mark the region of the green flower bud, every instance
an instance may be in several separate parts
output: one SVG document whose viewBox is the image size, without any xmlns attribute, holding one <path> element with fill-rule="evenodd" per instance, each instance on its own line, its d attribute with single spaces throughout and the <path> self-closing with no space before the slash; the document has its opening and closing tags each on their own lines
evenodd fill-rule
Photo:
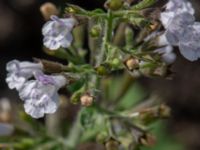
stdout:
<svg viewBox="0 0 200 150">
<path fill-rule="evenodd" d="M 120 9 L 123 5 L 123 0 L 107 0 L 104 5 L 105 8 L 112 10 L 115 10 L 113 11 Z"/>
<path fill-rule="evenodd" d="M 78 13 L 85 14 L 86 12 L 87 11 L 82 8 L 76 5 L 70 4 L 68 4 L 69 8 L 68 6 L 65 10 L 66 13 L 70 13 L 73 14 Z"/>
<path fill-rule="evenodd" d="M 71 97 L 70 100 L 73 104 L 77 104 L 80 100 L 80 98 L 82 94 L 80 91 L 75 92 Z"/>
<path fill-rule="evenodd" d="M 90 33 L 91 37 L 96 38 L 94 37 L 99 37 L 101 32 L 101 27 L 98 25 L 96 25 L 92 27 L 90 31 Z"/>
<path fill-rule="evenodd" d="M 74 8 L 70 7 L 66 8 L 66 11 L 69 13 L 76 13 L 76 10 Z"/>
<path fill-rule="evenodd" d="M 115 58 L 110 62 L 110 66 L 114 68 L 115 68 L 119 67 L 121 63 L 120 59 L 116 58 Z"/>
<path fill-rule="evenodd" d="M 97 67 L 96 66 L 96 70 L 97 74 L 103 76 L 108 74 L 109 73 L 108 69 L 105 65 L 101 65 Z"/>
</svg>

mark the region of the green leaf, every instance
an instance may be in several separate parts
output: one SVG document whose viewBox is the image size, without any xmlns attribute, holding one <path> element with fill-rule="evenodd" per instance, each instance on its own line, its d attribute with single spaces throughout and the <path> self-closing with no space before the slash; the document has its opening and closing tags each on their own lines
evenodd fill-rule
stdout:
<svg viewBox="0 0 200 150">
<path fill-rule="evenodd" d="M 84 108 L 81 113 L 80 118 L 80 122 L 83 128 L 92 128 L 90 127 L 94 126 L 95 121 L 95 117 L 94 117 L 96 113 L 96 110 L 92 107 L 86 107 L 88 108 Z"/>
<path fill-rule="evenodd" d="M 66 88 L 72 93 L 78 90 L 84 85 L 85 81 L 85 80 L 86 79 L 82 78 L 77 81 L 71 84 Z"/>
<path fill-rule="evenodd" d="M 155 4 L 158 0 L 144 0 L 139 3 L 131 7 L 132 10 L 139 10 L 144 9 L 150 7 Z"/>
</svg>

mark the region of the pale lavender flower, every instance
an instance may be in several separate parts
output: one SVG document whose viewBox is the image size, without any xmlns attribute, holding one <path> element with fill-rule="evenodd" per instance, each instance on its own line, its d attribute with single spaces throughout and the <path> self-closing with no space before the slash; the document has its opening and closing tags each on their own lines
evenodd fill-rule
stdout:
<svg viewBox="0 0 200 150">
<path fill-rule="evenodd" d="M 189 13 L 190 15 L 194 15 L 194 10 L 191 3 L 186 0 L 169 0 L 169 1 L 166 6 L 166 10 L 165 11 L 161 13 L 160 19 L 162 23 L 165 28 L 169 28 L 168 27 L 171 23 L 171 22 L 175 16 L 176 16 L 183 13 Z"/>
<path fill-rule="evenodd" d="M 59 101 L 58 90 L 68 82 L 65 77 L 61 75 L 53 76 L 41 74 L 35 74 L 35 76 L 36 80 L 31 80 L 26 82 L 22 90 L 20 90 L 20 96 L 24 103 L 25 112 L 35 118 L 40 118 L 44 116 L 44 114 L 48 114 L 53 113 L 57 110 Z"/>
<path fill-rule="evenodd" d="M 42 64 L 38 63 L 34 63 L 26 61 L 21 62 L 17 60 L 13 60 L 9 62 L 8 62 L 6 66 L 6 69 L 8 72 L 7 76 L 6 81 L 7 82 L 10 89 L 15 89 L 20 90 L 26 81 L 31 77 L 32 77 L 34 72 L 41 72 L 43 67 Z"/>
<path fill-rule="evenodd" d="M 61 47 L 67 48 L 68 47 L 71 45 L 73 39 L 72 34 L 71 32 L 76 23 L 76 20 L 73 18 L 61 18 L 63 19 L 56 17 L 58 16 L 53 16 L 52 15 L 51 20 L 44 24 L 43 28 L 42 29 L 42 33 L 44 37 L 43 42 L 45 46 L 51 50 L 55 50 Z"/>
<path fill-rule="evenodd" d="M 200 58 L 200 42 L 199 44 L 200 36 L 200 23 L 195 22 L 194 14 L 194 10 L 190 2 L 189 2 L 185 0 L 170 0 L 166 6 L 166 11 L 162 13 L 160 19 L 162 23 L 166 30 L 165 35 L 167 40 L 171 45 L 175 46 L 179 46 L 180 53 L 187 59 L 191 61 L 194 61 Z"/>
<path fill-rule="evenodd" d="M 198 59 L 199 57 L 200 59 L 200 24 L 199 22 L 195 22 L 194 24 L 187 27 L 182 37 L 179 38 L 179 45 L 180 53 L 187 59 L 191 61 L 194 61 Z"/>
<path fill-rule="evenodd" d="M 171 45 L 177 46 L 179 41 L 179 38 L 182 37 L 185 33 L 186 28 L 190 25 L 192 25 L 195 21 L 195 17 L 188 13 L 183 13 L 178 15 L 177 15 L 174 17 L 166 30 L 166 31 L 165 35 L 168 41 Z"/>
<path fill-rule="evenodd" d="M 176 11 L 176 13 L 180 13 L 178 14 L 185 12 L 187 12 L 193 15 L 194 15 L 194 8 L 193 8 L 191 3 L 187 0 L 169 0 L 169 1 L 166 6 L 166 10 L 169 11 Z"/>
</svg>

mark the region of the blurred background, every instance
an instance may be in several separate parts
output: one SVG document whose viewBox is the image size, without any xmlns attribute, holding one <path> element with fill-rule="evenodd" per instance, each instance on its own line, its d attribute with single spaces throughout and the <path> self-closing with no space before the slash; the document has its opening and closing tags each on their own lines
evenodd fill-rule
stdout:
<svg viewBox="0 0 200 150">
<path fill-rule="evenodd" d="M 199 143 L 200 135 L 200 61 L 192 63 L 186 60 L 176 51 L 178 56 L 176 62 L 172 67 L 172 71 L 176 72 L 175 78 L 171 81 L 167 81 L 163 79 L 153 79 L 143 78 L 139 79 L 139 83 L 144 91 L 160 93 L 167 104 L 169 104 L 172 109 L 172 116 L 169 120 L 164 122 L 164 125 L 156 124 L 155 132 L 158 137 L 158 144 L 151 150 L 180 150 L 184 149 L 189 150 L 200 150 L 200 141 Z M 27 60 L 32 60 L 33 57 L 44 58 L 52 58 L 46 55 L 42 50 L 43 47 L 41 29 L 45 21 L 40 11 L 40 6 L 47 1 L 45 0 L 0 0 L 0 78 L 0 122 L 11 122 L 12 119 L 8 118 L 1 113 L 3 109 L 8 110 L 12 110 L 12 113 L 16 113 L 13 106 L 21 102 L 19 101 L 18 95 L 15 91 L 9 90 L 5 81 L 6 74 L 5 67 L 6 63 L 12 59 Z M 77 4 L 86 9 L 92 9 L 103 6 L 104 0 L 73 0 L 69 1 L 65 0 L 53 0 L 48 2 L 54 3 L 62 12 L 65 3 L 70 3 Z M 196 10 L 196 17 L 198 21 L 200 18 L 200 0 L 192 0 L 193 5 Z M 67 109 L 69 121 L 73 120 L 74 112 L 75 114 L 78 106 L 72 106 Z M 83 145 L 80 149 L 104 149 L 91 143 Z M 4 132 L 0 128 L 0 135 Z M 1 143 L 1 135 L 0 137 L 0 145 Z"/>
</svg>

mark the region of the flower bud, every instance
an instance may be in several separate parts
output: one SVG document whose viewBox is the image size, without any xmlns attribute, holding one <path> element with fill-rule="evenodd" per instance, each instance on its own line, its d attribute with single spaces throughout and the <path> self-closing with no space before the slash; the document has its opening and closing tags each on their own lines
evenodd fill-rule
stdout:
<svg viewBox="0 0 200 150">
<path fill-rule="evenodd" d="M 77 104 L 80 100 L 81 94 L 83 94 L 79 91 L 75 92 L 71 97 L 70 100 L 73 104 Z"/>
<path fill-rule="evenodd" d="M 118 68 L 121 64 L 121 63 L 120 59 L 116 58 L 115 58 L 110 62 L 110 66 L 114 68 Z"/>
<path fill-rule="evenodd" d="M 102 76 L 107 75 L 109 71 L 108 70 L 105 65 L 101 65 L 95 68 L 98 75 Z"/>
<path fill-rule="evenodd" d="M 101 27 L 98 25 L 96 25 L 92 27 L 90 31 L 90 33 L 91 37 L 96 38 L 94 37 L 99 37 L 101 32 Z"/>
<path fill-rule="evenodd" d="M 131 57 L 127 59 L 124 63 L 127 68 L 129 71 L 133 71 L 134 69 L 138 69 L 139 67 L 139 59 Z"/>
<path fill-rule="evenodd" d="M 49 2 L 44 3 L 42 6 L 41 4 L 40 11 L 43 16 L 45 20 L 50 20 L 50 17 L 53 15 L 58 15 L 59 11 L 58 10 L 54 4 Z"/>
<path fill-rule="evenodd" d="M 156 22 L 153 22 L 150 26 L 151 31 L 154 31 L 158 29 L 159 25 L 159 23 L 155 21 Z"/>
<path fill-rule="evenodd" d="M 105 8 L 112 10 L 116 10 L 120 9 L 123 5 L 123 0 L 107 0 L 104 5 Z"/>
<path fill-rule="evenodd" d="M 160 117 L 162 117 L 166 118 L 170 116 L 171 112 L 170 106 L 169 108 L 167 105 L 163 104 L 161 106 L 160 104 L 159 111 Z"/>
<path fill-rule="evenodd" d="M 43 59 L 40 59 L 34 58 L 35 61 L 42 64 L 44 71 L 50 73 L 61 73 L 63 70 L 63 65 L 59 63 Z"/>
<path fill-rule="evenodd" d="M 154 146 L 156 142 L 156 140 L 155 136 L 151 135 L 153 134 L 145 133 L 141 138 L 140 136 L 139 142 L 143 145 L 150 147 Z"/>
<path fill-rule="evenodd" d="M 164 76 L 165 75 L 167 70 L 166 66 L 158 66 L 160 67 L 156 67 L 153 71 L 153 75 L 156 76 Z"/>
<path fill-rule="evenodd" d="M 92 105 L 94 100 L 94 97 L 88 94 L 85 94 L 81 96 L 80 99 L 82 106 L 86 106 L 87 107 Z"/>
</svg>

